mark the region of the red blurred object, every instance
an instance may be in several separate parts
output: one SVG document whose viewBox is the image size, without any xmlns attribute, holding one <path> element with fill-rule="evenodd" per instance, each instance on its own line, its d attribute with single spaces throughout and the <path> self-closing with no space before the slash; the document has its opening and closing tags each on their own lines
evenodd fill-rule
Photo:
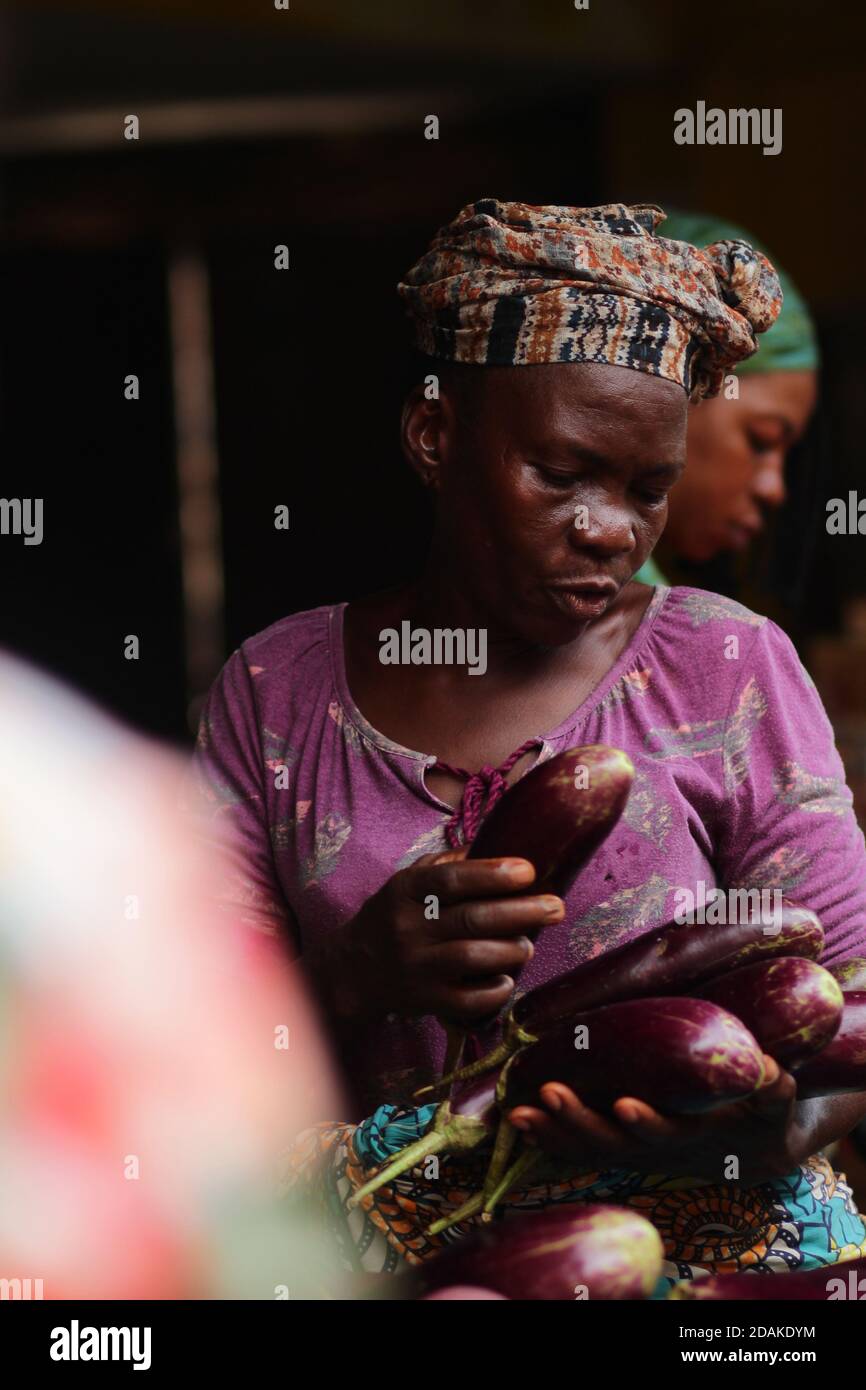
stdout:
<svg viewBox="0 0 866 1390">
<path fill-rule="evenodd" d="M 420 1301 L 509 1301 L 505 1296 L 494 1291 L 476 1286 L 466 1286 L 455 1285 L 437 1291 L 426 1296 Z"/>
</svg>

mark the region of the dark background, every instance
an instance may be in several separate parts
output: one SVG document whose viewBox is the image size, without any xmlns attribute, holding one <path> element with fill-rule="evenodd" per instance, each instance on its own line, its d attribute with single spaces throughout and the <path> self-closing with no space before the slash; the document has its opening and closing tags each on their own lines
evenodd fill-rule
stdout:
<svg viewBox="0 0 866 1390">
<path fill-rule="evenodd" d="M 798 283 L 816 313 L 825 356 L 821 411 L 790 465 L 791 500 L 766 541 L 737 571 L 723 561 L 692 580 L 736 595 L 782 622 L 803 651 L 839 629 L 852 595 L 866 596 L 865 537 L 827 537 L 825 500 L 862 486 L 866 288 L 863 275 L 864 16 L 835 3 L 732 3 L 717 7 L 596 0 L 582 13 L 568 0 L 397 3 L 390 0 L 293 0 L 289 12 L 275 12 L 272 0 L 175 0 L 174 4 L 142 3 L 6 5 L 0 12 L 0 429 L 3 497 L 44 497 L 45 538 L 41 547 L 0 536 L 0 642 L 64 676 L 140 728 L 184 741 L 200 697 L 222 658 L 246 637 L 289 612 L 355 596 L 411 574 L 427 535 L 424 506 L 397 449 L 398 408 L 405 383 L 403 315 L 393 287 L 436 230 L 467 201 L 488 196 L 538 203 L 656 202 L 723 214 L 756 231 Z M 168 264 L 189 249 L 209 275 L 225 597 L 220 650 L 191 661 L 192 621 L 183 609 Z M 673 112 L 702 98 L 710 105 L 783 107 L 784 147 L 774 158 L 753 147 L 680 148 L 673 143 Z M 124 114 L 141 116 L 141 140 L 122 139 Z M 123 659 L 125 634 L 141 635 L 141 660 Z M 123 378 L 140 375 L 142 400 L 124 401 Z M 291 270 L 274 271 L 274 245 L 290 245 Z M 273 530 L 273 507 L 290 507 L 290 530 Z M 424 140 L 424 117 L 440 116 L 440 140 Z"/>
</svg>

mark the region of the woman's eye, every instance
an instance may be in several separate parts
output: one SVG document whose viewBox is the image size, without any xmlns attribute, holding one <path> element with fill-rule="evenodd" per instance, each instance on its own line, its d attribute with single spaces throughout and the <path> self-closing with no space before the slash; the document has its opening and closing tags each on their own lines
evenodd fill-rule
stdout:
<svg viewBox="0 0 866 1390">
<path fill-rule="evenodd" d="M 665 491 L 641 491 L 637 494 L 645 504 L 651 506 L 660 506 L 666 502 L 668 493 Z"/>
<path fill-rule="evenodd" d="M 776 437 L 769 438 L 769 437 L 752 434 L 749 437 L 750 446 L 755 453 L 761 454 L 770 452 L 780 448 L 782 441 Z"/>
<path fill-rule="evenodd" d="M 577 480 L 573 474 L 559 473 L 542 467 L 538 465 L 534 465 L 537 473 L 543 478 L 545 482 L 554 487 L 565 489 L 573 487 Z"/>
</svg>

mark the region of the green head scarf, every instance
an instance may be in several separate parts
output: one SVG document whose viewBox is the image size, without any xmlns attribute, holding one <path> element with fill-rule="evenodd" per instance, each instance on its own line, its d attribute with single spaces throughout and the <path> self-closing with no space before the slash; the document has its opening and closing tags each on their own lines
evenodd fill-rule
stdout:
<svg viewBox="0 0 866 1390">
<path fill-rule="evenodd" d="M 784 296 L 781 312 L 773 325 L 761 335 L 758 352 L 741 362 L 735 369 L 739 375 L 758 372 L 818 369 L 820 357 L 814 324 L 804 301 L 788 276 L 780 269 L 776 260 L 752 234 L 722 219 L 711 216 L 673 211 L 657 229 L 657 235 L 677 241 L 684 241 L 700 248 L 722 240 L 743 240 L 768 256 L 777 272 Z"/>
</svg>

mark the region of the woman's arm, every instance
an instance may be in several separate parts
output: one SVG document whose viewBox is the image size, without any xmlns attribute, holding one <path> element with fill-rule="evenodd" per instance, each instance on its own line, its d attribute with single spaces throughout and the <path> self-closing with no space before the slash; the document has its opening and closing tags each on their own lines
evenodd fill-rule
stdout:
<svg viewBox="0 0 866 1390">
<path fill-rule="evenodd" d="M 546 1109 L 522 1106 L 511 1112 L 511 1119 L 529 1140 L 549 1151 L 591 1168 L 625 1167 L 640 1172 L 657 1172 L 699 1177 L 718 1182 L 737 1181 L 750 1185 L 785 1176 L 825 1145 L 847 1134 L 866 1114 L 866 1092 L 796 1102 L 795 1079 L 767 1058 L 768 1075 L 764 1087 L 747 1101 L 726 1106 L 702 1116 L 666 1117 L 635 1098 L 623 1097 L 615 1103 L 611 1118 L 588 1109 L 569 1088 L 554 1082 L 542 1088 L 540 1097 Z"/>
<path fill-rule="evenodd" d="M 201 715 L 194 753 L 181 797 L 182 805 L 195 822 L 203 850 L 213 849 L 211 891 L 214 907 L 245 927 L 282 941 L 292 956 L 299 954 L 300 944 L 296 921 L 279 883 L 273 857 L 267 809 L 266 769 L 262 755 L 254 686 L 243 651 L 240 647 L 229 657 L 211 687 Z"/>
<path fill-rule="evenodd" d="M 717 883 L 724 887 L 780 893 L 805 905 L 819 916 L 826 937 L 821 963 L 834 964 L 854 955 L 866 955 L 866 849 L 832 728 L 818 693 L 788 636 L 768 619 L 761 625 L 749 650 L 729 664 L 738 674 L 726 702 L 722 752 L 704 763 L 714 782 L 715 804 L 712 829 Z"/>
</svg>

